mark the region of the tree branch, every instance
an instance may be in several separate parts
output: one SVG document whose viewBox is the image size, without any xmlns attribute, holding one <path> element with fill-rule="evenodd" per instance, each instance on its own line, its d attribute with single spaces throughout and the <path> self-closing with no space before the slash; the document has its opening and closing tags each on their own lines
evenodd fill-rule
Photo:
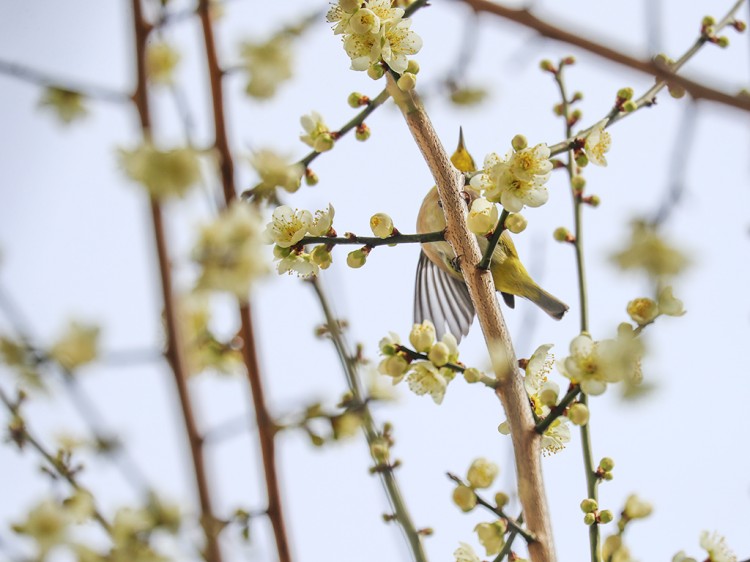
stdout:
<svg viewBox="0 0 750 562">
<path fill-rule="evenodd" d="M 508 330 L 499 309 L 490 272 L 476 268 L 482 257 L 475 236 L 469 231 L 466 220 L 466 206 L 460 194 L 464 180 L 463 175 L 453 167 L 428 117 L 415 94 L 399 90 L 391 76 L 387 75 L 389 91 L 404 115 L 408 126 L 435 180 L 447 222 L 447 238 L 459 258 L 462 272 L 465 280 L 489 349 L 497 352 L 494 356 L 505 355 L 495 366 L 498 383 L 496 391 L 508 417 L 514 449 L 519 486 L 519 497 L 529 529 L 538 539 L 528 546 L 532 562 L 551 562 L 555 560 L 550 518 L 546 503 L 540 458 L 540 439 L 534 428 L 534 421 L 522 380 L 517 371 L 515 354 Z"/>
<path fill-rule="evenodd" d="M 273 529 L 277 551 L 280 562 L 291 562 L 291 552 L 287 537 L 277 474 L 274 439 L 276 431 L 276 426 L 267 409 L 256 349 L 251 307 L 249 303 L 240 303 L 239 310 L 241 321 L 240 333 L 243 341 L 242 353 L 251 390 L 258 432 L 268 498 L 268 508 L 267 513 Z M 215 132 L 215 147 L 219 155 L 220 166 L 225 205 L 229 206 L 237 197 L 235 189 L 233 161 L 226 130 L 222 79 L 223 73 L 219 65 L 210 13 L 210 0 L 200 0 L 198 10 L 204 41 L 211 90 L 213 117 Z"/>
<path fill-rule="evenodd" d="M 188 437 L 201 510 L 201 522 L 206 540 L 205 556 L 208 562 L 221 562 L 222 558 L 217 533 L 219 528 L 213 514 L 212 503 L 205 466 L 203 446 L 203 439 L 198 430 L 193 411 L 187 381 L 187 372 L 179 329 L 175 299 L 172 287 L 170 259 L 168 252 L 161 207 L 157 200 L 152 199 L 150 205 L 159 265 L 167 338 L 166 357 L 170 365 L 176 386 L 186 431 Z M 137 84 L 133 97 L 138 113 L 144 137 L 148 139 L 151 135 L 151 122 L 145 61 L 146 46 L 151 26 L 145 19 L 142 11 L 141 0 L 132 0 L 137 69 Z"/>
<path fill-rule="evenodd" d="M 553 25 L 537 17 L 525 9 L 512 9 L 487 0 L 460 0 L 478 12 L 483 12 L 495 15 L 535 30 L 542 36 L 570 44 L 610 61 L 656 77 L 659 81 L 683 87 L 695 100 L 702 99 L 719 103 L 745 111 L 750 111 L 750 98 L 733 95 L 711 88 L 699 82 L 687 79 L 677 74 L 678 68 L 669 69 L 653 61 L 647 61 L 625 54 L 625 49 L 612 47 L 587 39 L 591 34 L 570 31 Z M 732 17 L 741 6 L 744 0 L 738 0 L 728 15 Z M 721 27 L 716 26 L 717 32 Z"/>
</svg>

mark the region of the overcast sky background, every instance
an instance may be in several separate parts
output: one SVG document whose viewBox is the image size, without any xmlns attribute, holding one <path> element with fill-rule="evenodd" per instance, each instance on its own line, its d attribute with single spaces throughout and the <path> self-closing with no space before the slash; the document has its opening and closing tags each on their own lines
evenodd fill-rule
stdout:
<svg viewBox="0 0 750 562">
<path fill-rule="evenodd" d="M 587 190 L 602 197 L 601 207 L 584 212 L 593 338 L 612 337 L 630 299 L 649 294 L 645 279 L 613 269 L 607 257 L 625 243 L 631 218 L 654 212 L 670 182 L 669 160 L 677 141 L 685 152 L 686 194 L 665 228 L 665 236 L 692 255 L 693 267 L 675 283 L 675 295 L 684 300 L 688 315 L 661 319 L 644 334 L 650 352 L 642 368 L 657 391 L 638 403 L 623 403 L 616 390 L 591 401 L 594 461 L 608 455 L 616 460 L 615 480 L 600 486 L 600 506 L 618 511 L 632 491 L 654 503 L 653 518 L 633 525 L 626 536 L 636 560 L 668 560 L 681 548 L 697 556 L 700 530 L 720 530 L 741 558 L 750 556 L 750 461 L 746 404 L 750 386 L 747 352 L 750 319 L 748 114 L 664 95 L 654 106 L 613 126 L 608 169 L 586 169 Z M 157 350 L 162 339 L 158 279 L 146 196 L 118 172 L 114 148 L 139 142 L 134 108 L 94 101 L 87 121 L 64 128 L 38 107 L 39 87 L 0 74 L 0 284 L 28 318 L 41 345 L 51 343 L 71 317 L 102 324 L 105 351 Z M 563 124 L 550 113 L 558 99 L 553 79 L 538 70 L 538 60 L 575 54 L 579 63 L 568 72 L 568 89 L 584 91 L 584 126 L 604 117 L 621 86 L 644 92 L 653 80 L 558 43 L 539 40 L 530 31 L 489 16 L 474 22 L 479 49 L 466 74 L 471 82 L 492 88 L 491 100 L 478 108 L 459 110 L 438 95 L 428 96 L 427 108 L 447 148 L 453 149 L 460 125 L 478 162 L 490 151 L 505 153 L 514 134 L 524 133 L 531 143 L 562 141 Z M 472 528 L 491 517 L 478 511 L 463 515 L 451 502 L 447 470 L 463 475 L 474 457 L 485 456 L 502 466 L 497 489 L 511 490 L 513 471 L 508 440 L 495 430 L 505 416 L 493 393 L 457 378 L 440 406 L 401 387 L 399 403 L 375 408 L 377 420 L 394 422 L 400 481 L 416 524 L 436 530 L 425 546 L 432 560 L 449 560 L 460 540 L 479 548 Z M 299 432 L 277 438 L 282 491 L 294 553 L 298 560 L 408 560 L 410 555 L 396 527 L 381 523 L 388 504 L 378 482 L 367 471 L 370 461 L 363 438 L 315 450 Z M 0 57 L 70 80 L 130 92 L 134 78 L 129 2 L 0 0 Z M 388 105 L 369 118 L 372 137 L 365 145 L 348 136 L 313 164 L 321 184 L 301 190 L 289 201 L 310 211 L 335 204 L 337 230 L 367 234 L 370 215 L 387 211 L 402 232 L 412 232 L 419 203 L 433 181 L 399 113 Z M 226 79 L 230 135 L 238 156 L 239 186 L 250 186 L 255 178 L 241 155 L 267 145 L 301 158 L 308 150 L 298 139 L 300 115 L 317 109 L 334 130 L 354 115 L 345 98 L 355 89 L 373 97 L 383 86 L 352 70 L 338 40 L 323 22 L 309 30 L 297 45 L 294 79 L 268 104 L 246 99 L 241 75 Z M 152 483 L 165 496 L 195 510 L 191 467 L 168 366 L 158 362 L 121 368 L 97 362 L 80 372 L 81 383 Z M 273 413 L 293 412 L 316 398 L 334 404 L 346 385 L 331 345 L 311 336 L 322 316 L 310 288 L 293 278 L 269 276 L 252 295 L 264 376 Z M 579 324 L 573 251 L 550 238 L 555 226 L 572 226 L 570 195 L 561 173 L 551 178 L 549 204 L 526 212 L 530 227 L 514 240 L 541 285 L 572 306 L 566 318 L 557 324 L 524 301 L 505 315 L 523 358 L 543 343 L 554 343 L 557 358 L 563 358 Z M 377 343 L 389 330 L 408 335 L 417 247 L 377 248 L 363 269 L 347 269 L 344 251 L 334 251 L 334 266 L 323 275 L 339 313 L 351 322 L 351 336 L 377 361 Z M 646 58 L 651 47 L 677 57 L 693 42 L 704 14 L 722 17 L 730 1 L 662 1 L 659 45 L 649 46 L 644 4 L 577 1 L 535 3 L 538 15 Z M 543 461 L 559 559 L 587 560 L 588 536 L 578 505 L 586 491 L 577 429 L 568 449 Z M 264 507 L 258 444 L 250 430 L 207 449 L 218 514 Z M 31 450 L 21 455 L 10 446 L 0 448 L 0 558 L 27 547 L 6 527 L 51 490 Z M 429 92 L 453 65 L 469 11 L 458 2 L 438 1 L 415 15 L 412 27 L 424 39 L 419 87 Z M 223 62 L 237 63 L 238 43 L 247 38 L 259 40 L 324 4 L 295 0 L 263 3 L 235 0 L 216 27 Z M 179 77 L 194 115 L 197 139 L 212 138 L 201 36 L 197 19 L 167 28 L 165 36 L 183 51 Z M 731 48 L 704 47 L 685 72 L 731 93 L 748 84 L 748 39 L 729 30 Z M 192 382 L 202 428 L 250 416 L 245 380 L 207 377 Z M 197 225 L 211 215 L 203 193 L 166 206 L 172 252 L 186 288 L 193 273 L 187 260 Z M 53 398 L 35 396 L 27 408 L 29 426 L 49 442 L 63 430 L 85 435 L 85 427 L 63 392 Z M 106 512 L 136 501 L 136 495 L 107 460 L 88 458 L 81 480 L 94 491 Z M 250 548 L 227 536 L 228 560 L 274 560 L 270 526 L 258 521 Z M 181 143 L 182 129 L 169 94 L 154 95 L 156 137 L 166 145 Z M 467 365 L 486 364 L 477 324 L 460 350 Z M 696 137 L 689 146 L 675 136 L 686 109 L 697 112 Z M 0 384 L 7 393 L 14 387 L 10 374 L 0 369 Z M 218 329 L 231 334 L 234 320 L 228 314 Z M 529 317 L 537 323 L 534 332 L 518 333 Z M 10 331 L 7 319 L 0 316 L 0 331 Z"/>
</svg>

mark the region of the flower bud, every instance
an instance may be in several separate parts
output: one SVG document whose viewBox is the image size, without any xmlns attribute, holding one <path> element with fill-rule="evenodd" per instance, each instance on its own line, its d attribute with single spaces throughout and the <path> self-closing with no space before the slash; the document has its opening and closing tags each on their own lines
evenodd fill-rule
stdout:
<svg viewBox="0 0 750 562">
<path fill-rule="evenodd" d="M 419 64 L 416 60 L 412 59 L 410 60 L 409 60 L 407 65 L 406 72 L 416 75 L 419 72 L 420 68 Z"/>
<path fill-rule="evenodd" d="M 472 489 L 464 485 L 460 485 L 453 491 L 452 498 L 454 503 L 464 512 L 469 512 L 477 505 L 477 499 L 476 495 Z"/>
<path fill-rule="evenodd" d="M 569 408 L 567 415 L 568 419 L 575 425 L 582 426 L 588 423 L 590 414 L 588 407 L 584 404 L 580 403 L 576 403 Z"/>
<path fill-rule="evenodd" d="M 322 133 L 315 139 L 313 148 L 315 151 L 320 153 L 328 151 L 332 149 L 334 145 L 334 140 L 331 134 L 326 132 L 327 133 Z"/>
<path fill-rule="evenodd" d="M 629 87 L 621 88 L 617 93 L 617 97 L 619 100 L 626 101 L 632 99 L 634 92 L 633 88 Z"/>
<path fill-rule="evenodd" d="M 394 229 L 393 222 L 389 215 L 382 213 L 377 213 L 370 218 L 370 227 L 374 235 L 384 239 L 392 235 Z"/>
<path fill-rule="evenodd" d="M 441 367 L 448 363 L 450 355 L 450 350 L 446 344 L 442 342 L 436 342 L 431 348 L 428 354 L 428 359 L 437 367 Z"/>
<path fill-rule="evenodd" d="M 615 465 L 614 460 L 608 457 L 605 457 L 600 460 L 599 464 L 599 468 L 604 471 L 608 472 L 612 471 Z"/>
<path fill-rule="evenodd" d="M 347 98 L 347 104 L 353 108 L 357 108 L 365 104 L 361 103 L 364 98 L 363 94 L 356 92 L 352 92 Z"/>
<path fill-rule="evenodd" d="M 405 91 L 409 91 L 413 90 L 416 86 L 416 75 L 409 72 L 404 72 L 398 80 L 397 84 L 400 90 Z"/>
<path fill-rule="evenodd" d="M 356 127 L 355 132 L 355 137 L 357 141 L 363 142 L 369 139 L 371 135 L 371 130 L 364 122 Z"/>
<path fill-rule="evenodd" d="M 581 510 L 585 513 L 592 513 L 598 509 L 598 504 L 595 499 L 589 498 L 585 498 L 580 504 Z"/>
<path fill-rule="evenodd" d="M 561 62 L 566 65 L 573 65 L 577 62 L 574 56 L 566 56 Z"/>
<path fill-rule="evenodd" d="M 584 152 L 578 152 L 575 157 L 575 161 L 577 165 L 578 166 L 582 168 L 587 166 L 589 162 L 588 158 Z"/>
<path fill-rule="evenodd" d="M 611 510 L 604 510 L 600 512 L 599 511 L 598 521 L 603 524 L 607 524 L 614 520 L 614 516 Z"/>
<path fill-rule="evenodd" d="M 414 325 L 409 335 L 409 340 L 416 351 L 423 353 L 428 353 L 436 339 L 436 331 L 434 325 L 428 319 L 421 324 L 414 324 Z"/>
<path fill-rule="evenodd" d="M 586 184 L 586 181 L 584 177 L 580 175 L 576 175 L 571 178 L 571 187 L 578 192 L 582 192 Z"/>
<path fill-rule="evenodd" d="M 510 499 L 508 495 L 502 492 L 495 493 L 495 502 L 498 509 L 502 509 L 508 503 Z"/>
<path fill-rule="evenodd" d="M 311 253 L 311 257 L 312 261 L 322 269 L 327 269 L 331 265 L 332 261 L 332 257 L 331 253 L 327 249 L 325 244 L 322 244 L 315 247 Z"/>
<path fill-rule="evenodd" d="M 306 185 L 310 186 L 314 186 L 318 184 L 319 180 L 318 175 L 313 171 L 309 168 L 306 168 L 304 176 Z"/>
<path fill-rule="evenodd" d="M 637 110 L 639 108 L 638 107 L 637 103 L 632 100 L 628 100 L 622 105 L 622 109 L 625 113 L 629 113 Z"/>
<path fill-rule="evenodd" d="M 670 96 L 676 99 L 680 99 L 685 96 L 686 90 L 681 86 L 673 84 L 668 84 L 668 89 Z"/>
<path fill-rule="evenodd" d="M 487 488 L 491 486 L 495 478 L 499 472 L 498 466 L 494 463 L 483 458 L 478 458 L 473 461 L 467 473 L 467 480 L 472 488 Z"/>
<path fill-rule="evenodd" d="M 528 142 L 525 136 L 521 134 L 517 134 L 512 138 L 511 144 L 514 150 L 518 152 L 528 147 Z"/>
<path fill-rule="evenodd" d="M 377 63 L 370 66 L 367 71 L 368 76 L 373 80 L 377 80 L 383 77 L 385 71 L 382 65 Z"/>
<path fill-rule="evenodd" d="M 361 0 L 339 0 L 339 5 L 342 11 L 349 13 L 352 13 L 359 9 L 361 5 Z"/>
<path fill-rule="evenodd" d="M 627 312 L 633 321 L 637 323 L 639 326 L 643 326 L 653 322 L 659 313 L 659 308 L 656 302 L 648 298 L 638 298 L 629 302 L 627 306 Z"/>
<path fill-rule="evenodd" d="M 378 371 L 382 374 L 393 377 L 394 379 L 398 379 L 406 373 L 409 367 L 408 361 L 402 355 L 392 355 L 394 356 L 387 357 L 381 361 L 378 367 Z"/>
<path fill-rule="evenodd" d="M 360 268 L 366 263 L 368 252 L 363 249 L 359 249 L 349 253 L 347 257 L 347 265 L 352 268 Z"/>
<path fill-rule="evenodd" d="M 511 232 L 515 234 L 519 234 L 525 230 L 528 224 L 527 220 L 524 216 L 519 213 L 513 213 L 508 216 L 505 221 L 505 227 Z"/>
<path fill-rule="evenodd" d="M 721 36 L 717 39 L 716 43 L 719 47 L 724 48 L 728 47 L 730 43 L 729 38 L 726 36 Z"/>
<path fill-rule="evenodd" d="M 371 454 L 378 464 L 387 463 L 389 459 L 389 446 L 387 440 L 382 438 L 378 438 L 371 443 L 370 450 Z"/>
<path fill-rule="evenodd" d="M 584 524 L 588 526 L 593 525 L 596 521 L 596 517 L 594 513 L 586 513 L 583 519 Z"/>
<path fill-rule="evenodd" d="M 556 68 L 550 60 L 545 59 L 540 62 L 540 69 L 547 72 L 552 72 L 552 73 L 556 72 Z"/>
<path fill-rule="evenodd" d="M 568 242 L 572 240 L 572 235 L 568 229 L 564 227 L 557 227 L 553 232 L 553 237 L 555 241 L 562 242 Z"/>
<path fill-rule="evenodd" d="M 475 368 L 468 368 L 462 373 L 467 383 L 475 383 L 481 381 L 483 374 L 482 372 Z"/>
</svg>

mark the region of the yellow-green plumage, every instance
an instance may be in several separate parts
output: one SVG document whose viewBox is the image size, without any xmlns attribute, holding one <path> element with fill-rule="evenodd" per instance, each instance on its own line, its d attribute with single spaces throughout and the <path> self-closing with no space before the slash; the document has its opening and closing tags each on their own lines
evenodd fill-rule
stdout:
<svg viewBox="0 0 750 562">
<path fill-rule="evenodd" d="M 533 302 L 554 318 L 560 319 L 568 309 L 568 306 L 539 287 L 533 280 L 523 265 L 508 231 L 504 231 L 494 251 L 490 269 L 496 289 L 505 294 L 514 295 L 525 298 Z M 417 220 L 417 232 L 422 233 L 440 231 L 446 228 L 444 215 L 439 203 L 437 189 L 433 187 L 423 201 Z M 463 281 L 463 277 L 454 264 L 454 254 L 451 246 L 446 242 L 435 242 L 421 245 L 424 255 L 441 270 L 455 279 Z M 461 171 L 467 172 L 476 170 L 474 161 L 466 149 L 461 135 L 458 148 L 451 158 L 454 165 Z M 483 253 L 488 245 L 488 240 L 484 237 L 476 237 Z M 416 303 L 425 297 L 419 294 L 424 288 L 417 283 Z M 467 188 L 470 201 L 477 196 Z M 419 323 L 424 319 L 414 318 Z M 419 307 L 415 305 L 415 315 Z M 422 315 L 427 315 L 420 309 Z"/>
</svg>

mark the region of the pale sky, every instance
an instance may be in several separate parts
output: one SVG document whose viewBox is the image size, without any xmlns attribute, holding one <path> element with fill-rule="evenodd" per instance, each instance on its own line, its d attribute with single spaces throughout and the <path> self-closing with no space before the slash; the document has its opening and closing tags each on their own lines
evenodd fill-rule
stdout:
<svg viewBox="0 0 750 562">
<path fill-rule="evenodd" d="M 684 151 L 685 195 L 665 227 L 664 236 L 690 254 L 693 265 L 673 286 L 689 313 L 681 318 L 661 318 L 643 334 L 649 351 L 643 363 L 644 376 L 657 390 L 639 403 L 624 403 L 616 390 L 591 400 L 594 460 L 608 455 L 616 460 L 615 479 L 600 486 L 600 506 L 618 512 L 632 491 L 655 505 L 653 517 L 634 524 L 625 537 L 636 560 L 668 560 L 681 549 L 697 557 L 700 530 L 719 530 L 741 559 L 750 556 L 750 472 L 745 405 L 750 383 L 746 359 L 750 316 L 748 114 L 705 103 L 696 105 L 696 134 L 691 143 L 675 137 L 689 102 L 660 95 L 658 104 L 614 125 L 608 167 L 586 169 L 587 189 L 601 197 L 602 205 L 584 215 L 593 338 L 612 337 L 630 299 L 651 294 L 644 278 L 615 270 L 607 257 L 624 244 L 632 217 L 654 212 L 672 180 L 669 164 L 676 142 Z M 157 350 L 161 342 L 160 295 L 146 196 L 117 169 L 115 147 L 135 145 L 139 134 L 133 108 L 93 101 L 89 118 L 66 129 L 37 107 L 40 88 L 0 73 L 0 285 L 24 313 L 40 343 L 49 344 L 72 317 L 102 324 L 104 351 Z M 477 162 L 490 152 L 505 153 L 514 134 L 524 133 L 531 143 L 562 141 L 562 125 L 550 110 L 558 100 L 553 79 L 538 70 L 538 61 L 575 54 L 578 62 L 568 73 L 569 90 L 582 90 L 585 127 L 604 117 L 621 86 L 644 92 L 654 80 L 558 43 L 537 41 L 532 32 L 489 16 L 475 23 L 479 51 L 466 73 L 471 82 L 491 88 L 491 100 L 478 108 L 460 111 L 436 94 L 427 99 L 427 109 L 448 150 L 453 150 L 460 125 Z M 463 475 L 474 457 L 486 457 L 501 465 L 501 477 L 491 491 L 513 491 L 509 440 L 496 431 L 505 415 L 493 393 L 458 378 L 451 383 L 442 406 L 401 386 L 399 402 L 373 408 L 378 421 L 393 421 L 400 481 L 416 524 L 436 531 L 425 543 L 431 560 L 449 560 L 460 540 L 480 550 L 473 527 L 492 518 L 478 511 L 463 515 L 452 503 L 447 470 Z M 371 461 L 363 438 L 315 450 L 300 431 L 277 439 L 282 492 L 294 553 L 297 560 L 410 560 L 408 549 L 397 528 L 381 521 L 388 504 L 377 480 L 367 473 Z M 17 62 L 71 81 L 128 92 L 134 81 L 129 2 L 0 0 L 0 60 Z M 371 214 L 388 212 L 401 232 L 412 232 L 418 207 L 432 180 L 399 113 L 387 105 L 367 119 L 373 135 L 364 145 L 348 136 L 312 165 L 321 182 L 288 198 L 291 205 L 312 210 L 334 204 L 336 230 L 366 235 Z M 297 46 L 294 77 L 271 103 L 246 99 L 241 76 L 226 79 L 230 134 L 237 156 L 240 186 L 250 186 L 256 178 L 244 158 L 253 148 L 272 147 L 299 158 L 308 152 L 299 139 L 299 116 L 316 109 L 334 129 L 355 115 L 345 99 L 354 90 L 374 97 L 383 86 L 349 69 L 349 59 L 325 23 L 308 30 Z M 116 367 L 100 362 L 81 371 L 80 383 L 146 476 L 163 495 L 195 513 L 191 467 L 171 379 L 165 362 Z M 310 288 L 295 278 L 270 275 L 252 293 L 261 357 L 272 412 L 282 416 L 318 399 L 333 406 L 344 391 L 346 382 L 330 343 L 312 337 L 322 317 Z M 572 227 L 570 195 L 561 173 L 552 177 L 548 205 L 524 212 L 530 227 L 515 239 L 521 255 L 542 286 L 572 306 L 565 319 L 556 323 L 524 301 L 505 314 L 522 358 L 546 342 L 561 360 L 578 330 L 578 304 L 573 251 L 551 239 L 556 226 Z M 344 250 L 334 250 L 334 266 L 322 274 L 340 314 L 350 321 L 352 337 L 376 363 L 378 341 L 390 331 L 408 337 L 417 247 L 376 248 L 364 269 L 347 269 Z M 559 560 L 588 560 L 588 535 L 578 506 L 586 491 L 577 429 L 567 449 L 543 461 Z M 647 58 L 648 16 L 640 6 L 575 0 L 564 4 L 536 2 L 539 16 Z M 259 451 L 253 433 L 247 431 L 207 449 L 218 514 L 264 507 Z M 35 454 L 0 446 L 0 558 L 27 550 L 7 526 L 47 494 L 66 491 L 39 474 Z M 438 1 L 415 15 L 412 28 L 423 37 L 418 88 L 429 92 L 454 63 L 468 11 L 457 2 Z M 240 41 L 258 39 L 324 5 L 300 0 L 272 3 L 231 1 L 217 29 L 223 62 L 236 63 Z M 195 119 L 195 137 L 207 142 L 211 135 L 202 47 L 197 20 L 170 26 L 165 36 L 183 51 L 179 77 Z M 706 46 L 686 68 L 686 74 L 732 93 L 748 84 L 748 38 L 729 30 L 730 48 Z M 248 416 L 249 393 L 243 378 L 204 376 L 191 384 L 203 429 Z M 703 15 L 723 16 L 730 1 L 662 1 L 660 48 L 676 58 L 695 40 Z M 196 225 L 211 217 L 204 193 L 165 206 L 178 279 L 186 289 L 194 273 L 188 261 Z M 85 436 L 85 427 L 58 381 L 55 397 L 34 396 L 27 408 L 28 423 L 48 444 L 63 431 Z M 105 512 L 137 503 L 137 494 L 106 460 L 86 457 L 82 481 L 93 490 Z M 230 529 L 226 560 L 274 560 L 270 526 L 258 519 L 250 547 L 241 546 Z M 156 138 L 168 145 L 182 142 L 183 133 L 170 95 L 155 94 Z M 486 366 L 478 324 L 461 346 L 461 359 L 469 366 Z M 230 334 L 235 327 L 226 299 L 217 298 L 219 331 Z M 10 393 L 14 379 L 0 368 L 0 386 Z M 534 331 L 521 333 L 527 318 L 534 318 Z M 0 333 L 12 330 L 0 314 Z"/>
</svg>

